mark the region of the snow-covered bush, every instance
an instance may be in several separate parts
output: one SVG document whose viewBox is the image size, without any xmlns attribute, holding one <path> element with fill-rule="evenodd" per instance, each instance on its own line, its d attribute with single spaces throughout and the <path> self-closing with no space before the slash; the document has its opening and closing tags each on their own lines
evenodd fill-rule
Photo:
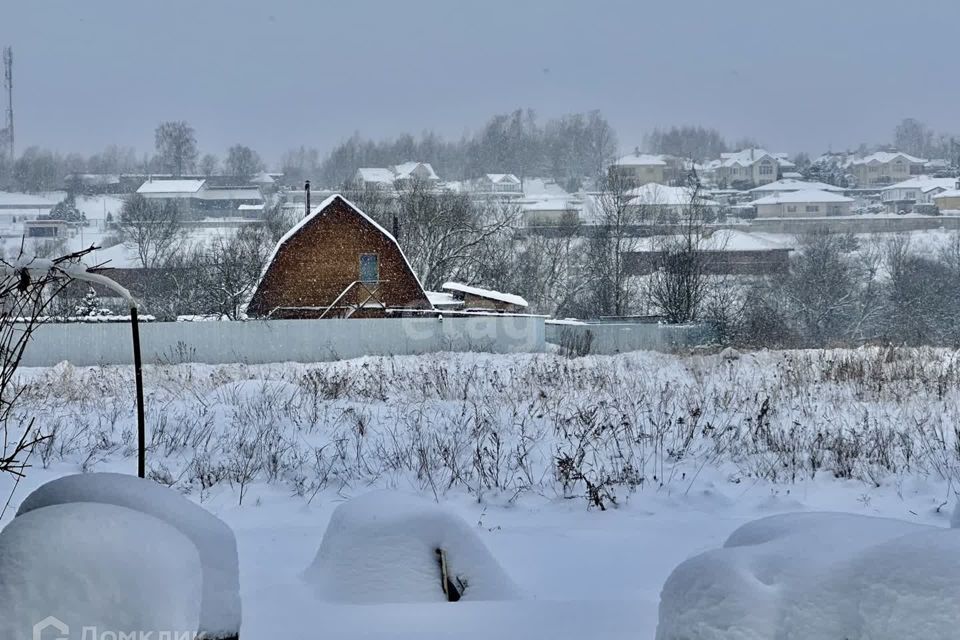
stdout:
<svg viewBox="0 0 960 640">
<path fill-rule="evenodd" d="M 745 525 L 733 533 L 722 548 L 703 553 L 679 565 L 668 578 L 661 595 L 657 640 L 799 640 L 809 638 L 844 638 L 850 640 L 897 640 L 908 637 L 947 640 L 953 637 L 960 614 L 960 532 L 896 520 L 837 513 L 799 513 L 769 517 Z"/>
<path fill-rule="evenodd" d="M 359 603 L 402 602 L 442 602 L 455 589 L 456 595 L 465 600 L 501 600 L 516 597 L 517 588 L 471 527 L 466 522 L 435 504 L 397 492 L 375 491 L 341 504 L 333 513 L 316 558 L 304 575 L 321 598 L 332 601 Z M 447 594 L 442 581 L 444 571 L 450 582 Z"/>
<path fill-rule="evenodd" d="M 110 473 L 90 473 L 62 477 L 45 484 L 29 495 L 20 506 L 16 520 L 34 511 L 56 505 L 75 503 L 98 503 L 114 505 L 144 513 L 165 522 L 183 534 L 196 548 L 203 577 L 203 586 L 200 628 L 208 638 L 228 638 L 238 635 L 241 618 L 238 561 L 236 539 L 228 525 L 174 490 L 159 485 L 154 482 L 129 475 Z"/>
<path fill-rule="evenodd" d="M 0 534 L 0 638 L 18 640 L 31 637 L 33 626 L 52 616 L 70 627 L 69 640 L 80 640 L 83 627 L 94 627 L 106 633 L 169 632 L 178 637 L 184 633 L 195 634 L 198 628 L 202 582 L 198 552 L 191 541 L 172 526 L 144 513 L 108 504 L 77 503 L 50 506 L 27 513 L 12 520 Z"/>
</svg>

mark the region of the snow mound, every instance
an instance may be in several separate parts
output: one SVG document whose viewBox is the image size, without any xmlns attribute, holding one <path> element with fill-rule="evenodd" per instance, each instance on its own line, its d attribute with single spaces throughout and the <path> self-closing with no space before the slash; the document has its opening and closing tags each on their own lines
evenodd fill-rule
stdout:
<svg viewBox="0 0 960 640">
<path fill-rule="evenodd" d="M 62 477 L 41 486 L 27 497 L 18 509 L 18 518 L 32 511 L 54 505 L 81 502 L 101 503 L 125 507 L 154 517 L 170 525 L 187 537 L 196 548 L 203 574 L 203 589 L 200 628 L 210 638 L 230 637 L 238 635 L 241 619 L 241 607 L 239 591 L 239 570 L 236 538 L 227 524 L 174 490 L 135 476 L 111 473 L 90 473 Z"/>
<path fill-rule="evenodd" d="M 358 603 L 406 602 L 441 602 L 447 600 L 441 581 L 441 570 L 438 549 L 444 551 L 448 577 L 464 600 L 505 600 L 518 596 L 516 587 L 471 527 L 464 521 L 433 503 L 395 492 L 375 491 L 343 503 L 335 509 L 315 560 L 303 575 L 308 583 L 312 584 L 321 598 L 332 601 Z"/>
<path fill-rule="evenodd" d="M 911 580 L 921 577 L 902 559 L 909 556 L 908 548 L 922 550 L 927 543 L 936 557 L 937 544 L 960 561 L 958 532 L 889 519 L 836 513 L 797 513 L 769 517 L 749 523 L 732 533 L 723 548 L 706 552 L 679 565 L 668 578 L 661 594 L 657 640 L 733 640 L 814 638 L 889 639 L 909 637 L 891 630 L 888 617 L 879 615 L 880 610 L 902 609 L 898 623 L 925 626 L 944 612 L 955 611 L 960 604 L 960 573 L 949 561 L 937 573 L 938 587 L 914 590 Z M 947 606 L 929 597 L 937 589 L 959 604 Z M 914 637 L 945 638 L 952 636 L 931 635 Z M 919 566 L 937 561 L 934 557 Z M 859 610 L 860 618 L 850 617 Z"/>
<path fill-rule="evenodd" d="M 70 627 L 69 640 L 80 639 L 83 627 L 97 627 L 99 632 L 166 631 L 195 634 L 198 629 L 202 578 L 197 551 L 189 539 L 170 525 L 143 513 L 112 505 L 88 503 L 77 503 L 45 507 L 16 518 L 0 533 L 0 639 L 31 638 L 33 626 L 52 616 Z"/>
</svg>

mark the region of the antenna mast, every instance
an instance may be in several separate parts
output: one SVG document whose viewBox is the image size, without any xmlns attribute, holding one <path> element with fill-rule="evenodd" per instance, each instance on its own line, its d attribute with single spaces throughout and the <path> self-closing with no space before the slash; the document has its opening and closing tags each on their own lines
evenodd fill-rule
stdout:
<svg viewBox="0 0 960 640">
<path fill-rule="evenodd" d="M 5 135 L 10 161 L 12 164 L 15 158 L 14 135 L 13 87 L 13 59 L 12 48 L 8 46 L 3 51 L 4 82 L 7 93 L 7 101 Z"/>
</svg>

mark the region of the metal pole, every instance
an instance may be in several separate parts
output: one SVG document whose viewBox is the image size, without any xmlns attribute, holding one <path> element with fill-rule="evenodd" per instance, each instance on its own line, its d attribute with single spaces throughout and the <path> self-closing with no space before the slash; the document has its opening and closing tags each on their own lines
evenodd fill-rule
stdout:
<svg viewBox="0 0 960 640">
<path fill-rule="evenodd" d="M 138 310 L 136 305 L 131 305 L 130 309 L 131 319 L 136 393 L 138 433 L 138 474 L 139 478 L 145 478 L 145 418 L 141 352 L 139 332 Z"/>
<path fill-rule="evenodd" d="M 310 182 L 311 181 L 307 180 L 304 185 L 305 193 L 305 216 L 310 214 L 311 201 Z"/>
</svg>

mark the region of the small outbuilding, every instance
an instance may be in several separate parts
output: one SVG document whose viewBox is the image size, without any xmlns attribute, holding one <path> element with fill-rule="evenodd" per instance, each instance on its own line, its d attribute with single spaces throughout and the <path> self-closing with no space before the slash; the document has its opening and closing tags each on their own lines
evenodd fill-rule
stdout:
<svg viewBox="0 0 960 640">
<path fill-rule="evenodd" d="M 432 305 L 394 236 L 342 196 L 333 195 L 319 205 L 281 238 L 269 260 L 246 311 L 250 317 L 275 318 L 318 318 L 383 317 L 409 310 L 432 309 Z"/>
<path fill-rule="evenodd" d="M 454 282 L 448 282 L 442 285 L 443 290 L 452 294 L 454 299 L 462 302 L 463 309 L 514 313 L 521 313 L 526 311 L 528 304 L 525 299 L 517 295 L 466 285 Z"/>
</svg>

